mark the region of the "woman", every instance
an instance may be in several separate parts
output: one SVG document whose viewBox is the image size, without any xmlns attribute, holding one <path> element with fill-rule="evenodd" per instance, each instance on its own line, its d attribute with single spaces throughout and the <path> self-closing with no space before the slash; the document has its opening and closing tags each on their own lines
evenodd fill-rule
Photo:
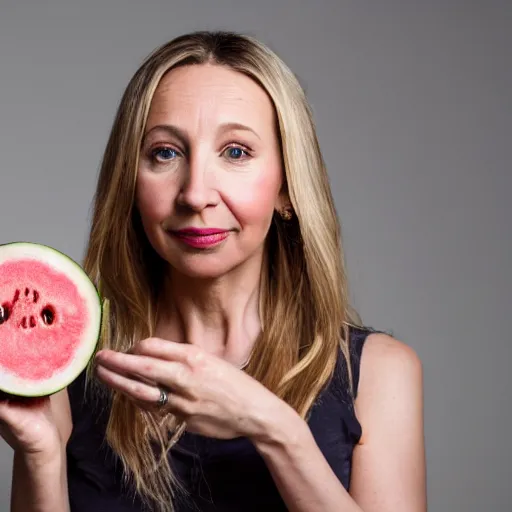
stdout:
<svg viewBox="0 0 512 512">
<path fill-rule="evenodd" d="M 360 327 L 348 304 L 338 222 L 308 103 L 294 76 L 276 55 L 254 39 L 236 34 L 203 32 L 181 36 L 155 51 L 135 74 L 123 96 L 106 150 L 98 185 L 85 267 L 105 298 L 105 325 L 99 350 L 90 369 L 67 389 L 47 399 L 26 402 L 4 401 L 0 408 L 4 436 L 15 450 L 12 501 L 12 511 L 103 511 L 176 510 L 420 512 L 426 509 L 424 463 L 421 365 L 412 349 L 392 337 Z"/>
</svg>

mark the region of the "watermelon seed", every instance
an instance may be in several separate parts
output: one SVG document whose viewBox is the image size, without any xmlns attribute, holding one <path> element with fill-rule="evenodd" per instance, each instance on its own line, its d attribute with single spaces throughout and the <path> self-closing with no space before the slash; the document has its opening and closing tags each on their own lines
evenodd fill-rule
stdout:
<svg viewBox="0 0 512 512">
<path fill-rule="evenodd" d="M 9 304 L 5 303 L 0 306 L 0 325 L 1 325 L 9 319 L 10 313 L 10 309 Z"/>
<path fill-rule="evenodd" d="M 22 320 L 20 325 L 25 329 L 27 328 L 27 318 L 25 315 Z"/>
<path fill-rule="evenodd" d="M 55 311 L 52 306 L 47 305 L 41 312 L 41 316 L 43 320 L 43 322 L 47 325 L 52 325 L 54 321 L 55 317 Z"/>
<path fill-rule="evenodd" d="M 38 302 L 39 297 L 39 293 L 35 290 L 33 292 L 33 302 L 36 303 Z"/>
<path fill-rule="evenodd" d="M 29 289 L 27 288 L 25 288 L 25 296 L 28 296 L 29 292 Z"/>
<path fill-rule="evenodd" d="M 32 328 L 36 327 L 36 321 L 34 316 L 30 316 L 30 327 Z"/>
</svg>

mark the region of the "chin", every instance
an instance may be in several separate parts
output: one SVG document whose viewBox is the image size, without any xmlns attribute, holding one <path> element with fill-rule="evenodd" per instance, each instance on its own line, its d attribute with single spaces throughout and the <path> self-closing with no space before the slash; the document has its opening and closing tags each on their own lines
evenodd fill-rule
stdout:
<svg viewBox="0 0 512 512">
<path fill-rule="evenodd" d="M 185 258 L 179 261 L 175 261 L 169 262 L 172 268 L 172 271 L 181 274 L 182 276 L 194 279 L 198 279 L 211 280 L 220 278 L 226 275 L 231 271 L 238 267 L 238 263 L 229 264 L 225 261 L 221 261 L 217 258 L 210 258 L 204 256 L 196 258 Z"/>
<path fill-rule="evenodd" d="M 260 262 L 262 254 L 263 245 L 255 247 L 233 247 L 227 244 L 210 250 L 204 250 L 184 249 L 178 246 L 163 243 L 161 244 L 155 243 L 154 247 L 157 253 L 168 263 L 171 268 L 171 273 L 175 273 L 188 278 L 210 280 L 218 279 L 226 275 L 243 267 L 246 263 L 252 266 L 251 263 Z"/>
</svg>

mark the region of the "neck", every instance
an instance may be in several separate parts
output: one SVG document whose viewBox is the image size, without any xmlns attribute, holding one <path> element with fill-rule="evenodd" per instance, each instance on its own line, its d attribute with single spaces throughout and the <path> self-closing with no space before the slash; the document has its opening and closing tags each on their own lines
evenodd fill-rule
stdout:
<svg viewBox="0 0 512 512">
<path fill-rule="evenodd" d="M 249 358 L 256 340 L 261 330 L 261 324 L 259 316 L 259 292 L 261 269 L 261 262 L 249 262 L 216 279 L 192 278 L 176 272 L 171 272 L 167 281 L 164 294 L 165 300 L 162 308 L 157 328 L 157 336 L 174 341 L 194 344 L 217 356 L 227 360 L 238 367 L 243 367 Z"/>
</svg>

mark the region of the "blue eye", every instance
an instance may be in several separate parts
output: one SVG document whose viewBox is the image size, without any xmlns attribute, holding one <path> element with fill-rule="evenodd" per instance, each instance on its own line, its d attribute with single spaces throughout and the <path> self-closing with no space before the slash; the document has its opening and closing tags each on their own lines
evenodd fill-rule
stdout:
<svg viewBox="0 0 512 512">
<path fill-rule="evenodd" d="M 163 148 L 158 148 L 152 151 L 152 155 L 154 159 L 167 161 L 173 159 L 178 155 L 177 151 L 171 148 L 165 147 L 161 147 Z"/>
<path fill-rule="evenodd" d="M 239 160 L 243 158 L 244 156 L 248 156 L 246 151 L 243 148 L 239 147 L 229 147 L 231 148 L 227 148 L 228 156 L 231 159 L 235 160 Z"/>
</svg>

